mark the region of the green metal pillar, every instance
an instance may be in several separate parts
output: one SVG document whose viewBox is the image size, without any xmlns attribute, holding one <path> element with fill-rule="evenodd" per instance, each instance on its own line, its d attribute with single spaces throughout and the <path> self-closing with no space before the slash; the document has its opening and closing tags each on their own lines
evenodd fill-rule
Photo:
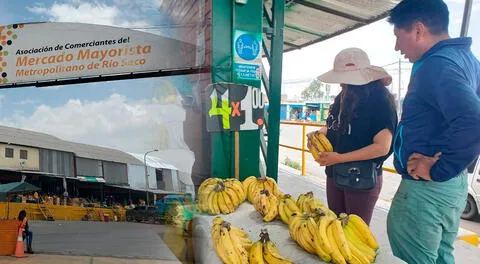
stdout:
<svg viewBox="0 0 480 264">
<path fill-rule="evenodd" d="M 279 143 L 281 95 L 282 73 L 283 49 L 284 12 L 285 4 L 285 0 L 273 0 L 272 13 L 273 33 L 271 42 L 270 61 L 269 87 L 270 87 L 268 118 L 268 135 L 267 158 L 267 176 L 271 177 L 277 180 L 278 174 L 278 159 Z"/>
<path fill-rule="evenodd" d="M 212 82 L 227 82 L 231 81 L 231 69 L 232 53 L 231 49 L 232 29 L 232 1 L 218 0 L 212 1 L 212 24 L 211 45 L 212 67 Z M 211 133 L 212 139 L 212 156 L 211 163 L 212 177 L 227 178 L 232 176 L 233 159 L 232 154 L 233 144 L 233 137 L 232 133 L 225 132 L 215 132 Z"/>
<path fill-rule="evenodd" d="M 248 0 L 246 4 L 237 4 L 235 0 L 213 0 L 212 7 L 212 82 L 228 82 L 241 83 L 260 88 L 260 80 L 250 80 L 238 79 L 233 72 L 233 35 L 236 30 L 248 31 L 254 33 L 262 33 L 262 14 L 263 0 Z M 212 134 L 212 177 L 227 178 L 235 177 L 235 159 L 234 132 L 218 132 Z M 259 177 L 260 141 L 260 135 L 258 130 L 239 131 L 239 179 L 242 180 L 247 177 L 253 175 Z"/>
</svg>

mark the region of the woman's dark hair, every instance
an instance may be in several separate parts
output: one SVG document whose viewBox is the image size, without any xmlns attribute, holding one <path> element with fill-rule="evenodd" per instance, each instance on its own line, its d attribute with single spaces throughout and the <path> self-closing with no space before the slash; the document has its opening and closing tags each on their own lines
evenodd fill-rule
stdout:
<svg viewBox="0 0 480 264">
<path fill-rule="evenodd" d="M 447 6 L 444 1 L 440 0 L 404 0 L 391 10 L 388 21 L 396 27 L 402 29 L 409 31 L 411 30 L 414 23 L 419 22 L 423 23 L 429 30 L 431 34 L 438 35 L 448 32 L 449 16 L 449 11 Z"/>
<path fill-rule="evenodd" d="M 23 220 L 26 216 L 27 214 L 25 210 L 21 210 L 19 213 L 18 217 L 18 221 L 23 221 Z"/>
<path fill-rule="evenodd" d="M 374 96 L 377 98 L 384 98 L 393 106 L 395 106 L 395 101 L 394 97 L 383 84 L 380 80 L 377 80 L 364 85 L 346 85 L 336 97 L 330 109 L 331 114 L 337 118 L 338 123 L 337 132 L 343 134 L 347 132 L 349 123 L 358 116 L 357 109 L 359 105 L 366 102 L 370 96 Z"/>
</svg>

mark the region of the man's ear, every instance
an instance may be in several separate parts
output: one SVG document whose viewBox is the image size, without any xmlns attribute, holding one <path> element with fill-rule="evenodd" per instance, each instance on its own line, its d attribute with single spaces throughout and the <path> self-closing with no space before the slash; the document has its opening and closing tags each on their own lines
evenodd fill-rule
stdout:
<svg viewBox="0 0 480 264">
<path fill-rule="evenodd" d="M 424 24 L 420 22 L 416 22 L 413 27 L 413 31 L 415 32 L 416 36 L 416 40 L 418 41 L 423 38 L 429 33 L 427 28 Z"/>
</svg>

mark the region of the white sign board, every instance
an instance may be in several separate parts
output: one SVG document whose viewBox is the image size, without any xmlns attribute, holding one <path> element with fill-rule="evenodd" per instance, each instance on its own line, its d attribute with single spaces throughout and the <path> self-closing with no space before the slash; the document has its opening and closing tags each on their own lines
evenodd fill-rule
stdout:
<svg viewBox="0 0 480 264">
<path fill-rule="evenodd" d="M 89 24 L 71 23 L 32 23 L 28 24 L 17 24 L 0 27 L 0 84 L 11 84 L 25 82 L 31 82 L 116 74 L 125 74 L 173 69 L 179 69 L 197 66 L 195 62 L 196 47 L 191 44 L 168 38 L 140 31 L 114 27 Z"/>
</svg>

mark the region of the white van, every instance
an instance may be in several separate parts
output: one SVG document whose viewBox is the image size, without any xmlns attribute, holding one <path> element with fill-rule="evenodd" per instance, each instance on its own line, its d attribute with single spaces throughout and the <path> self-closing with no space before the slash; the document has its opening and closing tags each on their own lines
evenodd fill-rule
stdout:
<svg viewBox="0 0 480 264">
<path fill-rule="evenodd" d="M 480 163 L 478 157 L 477 160 L 470 165 L 468 169 L 468 184 L 469 182 L 468 191 L 468 195 L 466 207 L 461 216 L 463 220 L 464 219 L 469 220 L 475 219 L 479 215 L 480 209 Z"/>
</svg>

